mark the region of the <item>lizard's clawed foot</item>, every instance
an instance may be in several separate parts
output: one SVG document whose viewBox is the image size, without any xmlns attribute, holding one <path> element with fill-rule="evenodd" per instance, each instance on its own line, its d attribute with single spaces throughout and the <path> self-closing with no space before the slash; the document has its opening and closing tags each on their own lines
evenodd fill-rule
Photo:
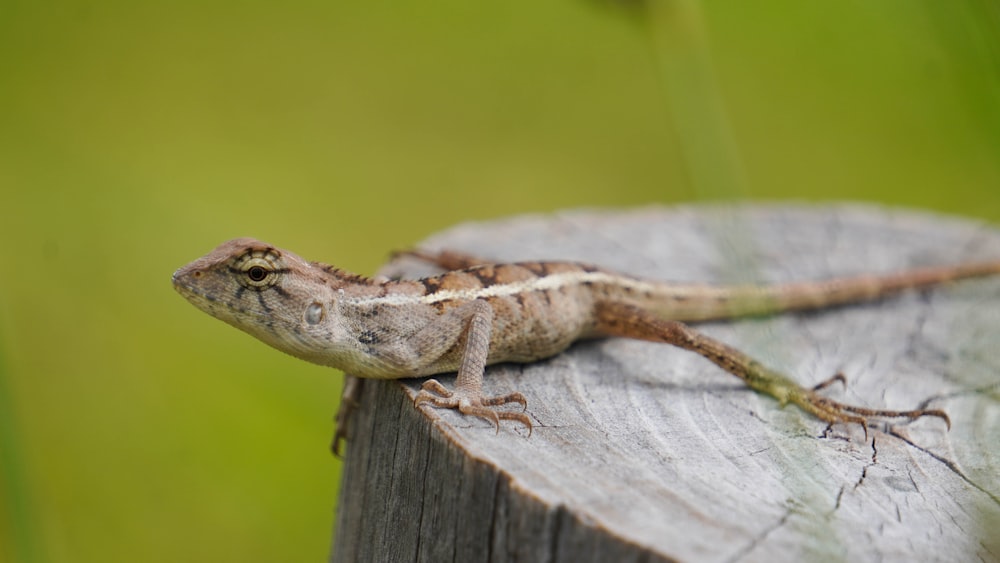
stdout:
<svg viewBox="0 0 1000 563">
<path fill-rule="evenodd" d="M 839 372 L 831 377 L 819 383 L 812 388 L 812 391 L 819 391 L 839 382 L 846 388 L 847 384 L 846 376 L 841 372 Z"/>
<path fill-rule="evenodd" d="M 865 432 L 866 440 L 868 435 L 868 422 L 874 418 L 907 418 L 912 420 L 926 416 L 938 417 L 944 420 L 949 431 L 951 427 L 950 417 L 941 409 L 917 409 L 902 411 L 882 409 L 873 409 L 845 404 L 819 395 L 817 391 L 825 388 L 838 381 L 846 385 L 846 379 L 843 374 L 839 373 L 817 385 L 811 390 L 801 389 L 799 393 L 792 394 L 788 399 L 807 412 L 832 425 L 836 423 L 856 423 L 861 425 Z"/>
<path fill-rule="evenodd" d="M 462 389 L 450 390 L 436 380 L 430 379 L 423 384 L 414 401 L 414 406 L 418 407 L 424 403 L 428 403 L 437 408 L 457 408 L 462 414 L 476 416 L 484 419 L 493 423 L 499 433 L 500 420 L 515 420 L 527 427 L 530 437 L 533 426 L 530 418 L 523 412 L 526 408 L 527 402 L 524 396 L 520 393 L 516 392 L 501 396 L 488 397 L 476 392 L 463 391 Z M 511 403 L 518 403 L 522 406 L 522 412 L 512 412 L 489 408 Z"/>
</svg>

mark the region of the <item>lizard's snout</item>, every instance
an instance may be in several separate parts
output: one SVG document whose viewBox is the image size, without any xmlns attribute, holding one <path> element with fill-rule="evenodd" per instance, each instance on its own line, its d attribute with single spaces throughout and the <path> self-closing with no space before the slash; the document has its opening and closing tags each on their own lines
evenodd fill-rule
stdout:
<svg viewBox="0 0 1000 563">
<path fill-rule="evenodd" d="M 193 290 L 204 273 L 202 269 L 195 267 L 192 263 L 180 268 L 174 272 L 171 279 L 173 287 L 177 290 L 183 293 Z"/>
</svg>

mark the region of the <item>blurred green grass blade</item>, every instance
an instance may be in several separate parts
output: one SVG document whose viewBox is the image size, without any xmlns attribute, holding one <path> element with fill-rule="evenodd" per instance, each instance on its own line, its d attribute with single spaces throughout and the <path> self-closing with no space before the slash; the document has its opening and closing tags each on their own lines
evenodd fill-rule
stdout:
<svg viewBox="0 0 1000 563">
<path fill-rule="evenodd" d="M 681 153 L 693 191 L 700 200 L 742 201 L 748 199 L 749 189 L 738 144 L 716 74 L 718 70 L 712 59 L 711 46 L 702 3 L 696 0 L 651 0 L 642 5 L 642 18 L 667 112 L 678 139 Z M 755 254 L 753 240 L 740 214 L 736 212 L 721 212 L 709 228 L 717 247 L 728 258 L 724 281 L 731 283 L 753 283 L 759 281 L 753 258 Z"/>
<path fill-rule="evenodd" d="M 16 412 L 13 406 L 14 401 L 11 395 L 4 352 L 3 336 L 0 332 L 0 491 L 2 489 L 3 511 L 0 515 L 0 539 L 0 560 L 24 563 L 33 563 L 41 560 L 37 541 L 35 525 L 36 520 L 32 509 L 31 496 L 24 469 L 24 458 L 20 444 Z"/>
<path fill-rule="evenodd" d="M 695 0 L 660 0 L 648 2 L 645 12 L 646 28 L 672 124 L 679 138 L 681 150 L 693 186 L 700 199 L 735 199 L 744 197 L 747 191 L 738 148 L 715 75 L 716 69 L 713 63 L 701 3 Z"/>
</svg>

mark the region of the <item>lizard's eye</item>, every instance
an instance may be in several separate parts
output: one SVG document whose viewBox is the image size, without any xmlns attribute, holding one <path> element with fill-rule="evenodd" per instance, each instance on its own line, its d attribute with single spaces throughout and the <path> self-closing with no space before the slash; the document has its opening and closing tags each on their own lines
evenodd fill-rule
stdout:
<svg viewBox="0 0 1000 563">
<path fill-rule="evenodd" d="M 261 290 L 274 285 L 280 281 L 280 276 L 283 271 L 278 263 L 275 263 L 275 259 L 269 256 L 250 256 L 243 257 L 231 270 L 237 277 L 237 281 L 245 287 Z"/>
<path fill-rule="evenodd" d="M 247 276 L 251 282 L 261 282 L 265 280 L 267 276 L 268 272 L 264 267 L 260 266 L 251 266 L 246 272 Z"/>
</svg>

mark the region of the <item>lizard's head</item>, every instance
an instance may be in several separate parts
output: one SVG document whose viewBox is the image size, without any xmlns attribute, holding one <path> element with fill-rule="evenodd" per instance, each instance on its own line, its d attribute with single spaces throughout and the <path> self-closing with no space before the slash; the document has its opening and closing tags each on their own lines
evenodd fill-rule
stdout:
<svg viewBox="0 0 1000 563">
<path fill-rule="evenodd" d="M 334 304 L 334 290 L 325 283 L 321 274 L 312 264 L 296 255 L 251 238 L 242 238 L 225 242 L 208 254 L 177 270 L 172 277 L 174 288 L 199 309 L 287 353 L 312 361 L 310 351 L 316 349 L 311 343 L 317 339 L 331 340 L 336 328 L 329 321 L 329 308 Z"/>
</svg>

